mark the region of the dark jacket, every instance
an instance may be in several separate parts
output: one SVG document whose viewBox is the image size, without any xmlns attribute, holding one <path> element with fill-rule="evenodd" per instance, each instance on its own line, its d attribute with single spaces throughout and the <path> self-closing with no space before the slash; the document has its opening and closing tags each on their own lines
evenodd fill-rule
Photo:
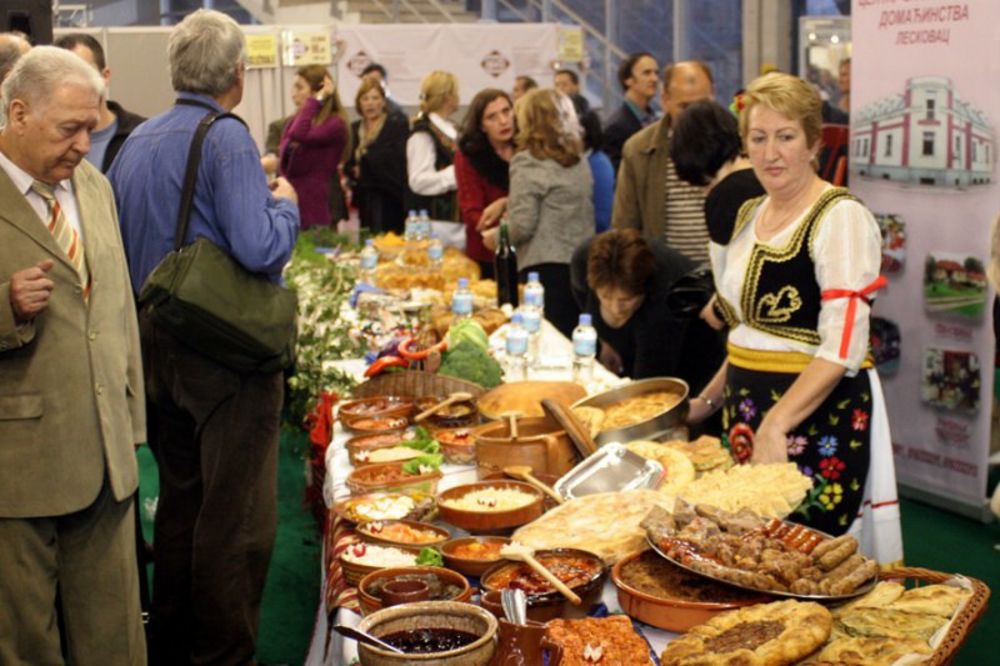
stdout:
<svg viewBox="0 0 1000 666">
<path fill-rule="evenodd" d="M 111 139 L 106 150 L 101 170 L 104 174 L 108 172 L 117 154 L 127 138 L 146 118 L 124 110 L 117 102 L 107 101 L 108 109 L 117 117 L 117 127 L 115 133 Z"/>
<path fill-rule="evenodd" d="M 643 128 L 641 121 L 629 107 L 628 105 L 623 103 L 621 107 L 609 118 L 604 130 L 603 145 L 602 150 L 610 159 L 617 174 L 622 157 L 622 152 L 625 142 L 633 135 Z"/>
<path fill-rule="evenodd" d="M 573 295 L 581 311 L 590 313 L 600 339 L 614 348 L 622 358 L 624 375 L 634 379 L 665 376 L 679 377 L 689 383 L 693 396 L 706 385 L 720 366 L 725 356 L 723 338 L 697 317 L 677 317 L 667 305 L 671 284 L 694 268 L 691 260 L 656 239 L 650 243 L 655 259 L 655 272 L 647 288 L 644 302 L 622 328 L 613 329 L 602 320 L 598 295 L 587 285 L 587 264 L 592 238 L 577 248 L 571 262 L 571 283 Z"/>
<path fill-rule="evenodd" d="M 352 136 L 352 153 L 344 165 L 344 170 L 351 183 L 354 204 L 358 207 L 362 225 L 376 233 L 389 231 L 402 232 L 405 217 L 404 200 L 408 188 L 406 176 L 406 144 L 409 134 L 409 121 L 403 114 L 389 112 L 379 134 L 360 159 L 356 158 L 356 151 L 360 141 L 359 134 L 361 120 L 354 121 L 351 126 Z M 355 167 L 359 167 L 359 177 L 355 178 Z"/>
</svg>

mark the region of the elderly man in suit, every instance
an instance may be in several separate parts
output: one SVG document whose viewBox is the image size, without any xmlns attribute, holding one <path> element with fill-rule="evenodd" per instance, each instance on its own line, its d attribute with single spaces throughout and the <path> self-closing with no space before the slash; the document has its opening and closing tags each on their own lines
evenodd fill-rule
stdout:
<svg viewBox="0 0 1000 666">
<path fill-rule="evenodd" d="M 111 186 L 97 170 L 84 160 L 99 113 L 103 83 L 99 75 L 73 53 L 53 47 L 38 47 L 20 59 L 2 86 L 3 129 L 0 133 L 0 664 L 63 664 L 56 607 L 57 589 L 61 599 L 61 625 L 69 658 L 74 665 L 145 664 L 146 658 L 140 614 L 132 497 L 138 485 L 133 445 L 145 439 L 143 383 L 136 318 Z"/>
</svg>

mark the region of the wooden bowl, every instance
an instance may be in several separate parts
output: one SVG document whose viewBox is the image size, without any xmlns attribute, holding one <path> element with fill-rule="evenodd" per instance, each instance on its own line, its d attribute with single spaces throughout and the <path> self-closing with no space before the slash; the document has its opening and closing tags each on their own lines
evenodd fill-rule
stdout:
<svg viewBox="0 0 1000 666">
<path fill-rule="evenodd" d="M 554 474 L 542 473 L 533 473 L 533 476 L 543 483 L 553 488 L 560 477 Z M 501 471 L 495 471 L 487 474 L 480 479 L 484 480 L 515 480 Z M 543 501 L 543 510 L 547 512 L 557 507 L 558 503 L 546 494 Z"/>
<path fill-rule="evenodd" d="M 368 460 L 362 458 L 364 453 L 370 453 L 377 450 L 397 446 L 404 440 L 405 430 L 399 430 L 384 434 L 371 434 L 352 437 L 345 444 L 351 464 L 355 466 L 370 464 Z"/>
<path fill-rule="evenodd" d="M 437 547 L 448 541 L 451 536 L 448 530 L 434 525 L 430 523 L 411 520 L 392 520 L 388 521 L 376 521 L 359 525 L 355 531 L 363 541 L 376 544 L 409 547 Z M 437 535 L 434 540 L 418 543 L 395 540 L 377 532 L 372 531 L 377 525 L 380 530 L 395 524 L 401 524 L 417 529 L 432 532 Z"/>
<path fill-rule="evenodd" d="M 424 628 L 450 628 L 469 632 L 481 636 L 476 641 L 456 650 L 426 654 L 397 654 L 359 643 L 358 650 L 361 666 L 489 666 L 496 651 L 497 619 L 488 612 L 471 604 L 447 601 L 429 601 L 401 605 L 381 610 L 362 619 L 358 627 L 362 631 L 380 638 L 396 632 Z"/>
<path fill-rule="evenodd" d="M 571 556 L 584 558 L 594 563 L 595 573 L 584 582 L 570 587 L 582 599 L 581 606 L 575 606 L 556 590 L 528 595 L 528 618 L 541 622 L 560 617 L 585 617 L 592 605 L 600 599 L 607 576 L 607 570 L 601 558 L 595 554 L 584 550 L 569 548 L 535 551 L 535 559 L 543 559 L 549 556 Z M 503 561 L 483 573 L 480 579 L 481 589 L 485 591 L 496 591 L 503 589 L 496 582 L 497 577 L 511 567 L 528 567 L 527 563 Z"/>
<path fill-rule="evenodd" d="M 498 536 L 472 536 L 448 540 L 439 547 L 444 560 L 445 566 L 467 576 L 478 577 L 503 559 L 499 557 L 492 559 L 481 559 L 460 557 L 453 554 L 454 550 L 458 547 L 473 543 L 498 543 L 505 545 L 511 542 L 511 538 Z"/>
<path fill-rule="evenodd" d="M 348 401 L 341 404 L 338 409 L 338 419 L 345 423 L 365 417 L 401 417 L 408 418 L 413 415 L 415 407 L 413 398 L 400 396 L 375 396 Z"/>
<path fill-rule="evenodd" d="M 396 416 L 385 417 L 379 416 L 377 417 L 363 417 L 348 421 L 341 421 L 342 426 L 349 431 L 361 434 L 385 434 L 403 431 L 409 426 L 409 422 L 408 418 Z"/>
<path fill-rule="evenodd" d="M 622 610 L 631 617 L 647 624 L 677 633 L 685 632 L 693 627 L 704 623 L 719 613 L 738 608 L 771 601 L 766 595 L 753 596 L 749 593 L 743 593 L 746 598 L 722 603 L 692 601 L 655 596 L 630 586 L 622 580 L 622 569 L 651 550 L 641 550 L 630 554 L 616 563 L 611 572 L 612 580 L 618 590 L 617 595 Z M 728 587 L 713 580 L 712 584 L 722 587 Z M 733 588 L 735 596 L 740 596 L 741 591 Z"/>
<path fill-rule="evenodd" d="M 495 532 L 509 530 L 528 523 L 541 516 L 543 500 L 542 493 L 529 484 L 517 481 L 482 481 L 451 488 L 438 495 L 437 502 L 440 517 L 448 523 L 473 533 Z M 472 511 L 445 506 L 444 502 L 460 499 L 471 492 L 489 488 L 504 488 L 513 489 L 530 495 L 534 498 L 529 504 L 512 509 L 493 511 Z"/>
<path fill-rule="evenodd" d="M 439 469 L 424 474 L 414 475 L 403 473 L 403 462 L 366 465 L 355 469 L 347 477 L 346 484 L 352 495 L 363 495 L 379 492 L 397 492 L 407 494 L 421 494 L 432 495 L 436 493 L 438 483 L 443 476 Z"/>
<path fill-rule="evenodd" d="M 430 575 L 437 576 L 440 581 L 457 586 L 460 591 L 449 599 L 428 599 L 432 601 L 452 601 L 465 602 L 471 598 L 473 590 L 466 578 L 460 574 L 445 568 L 428 566 L 383 568 L 368 574 L 359 581 L 358 588 L 358 595 L 359 603 L 363 615 L 368 615 L 383 608 L 382 599 L 371 592 L 372 585 L 377 582 L 395 579 L 408 575 Z"/>
<path fill-rule="evenodd" d="M 474 399 L 456 402 L 429 416 L 423 421 L 423 425 L 433 429 L 440 429 L 466 427 L 471 427 L 479 424 L 480 420 L 478 410 Z M 418 398 L 415 403 L 415 415 L 441 402 L 444 398 Z"/>
<path fill-rule="evenodd" d="M 339 560 L 345 580 L 349 585 L 356 586 L 360 583 L 363 578 L 369 574 L 387 568 L 383 566 L 364 564 L 353 562 L 344 558 L 344 554 L 348 552 L 346 549 L 340 556 Z M 392 547 L 412 553 L 415 557 L 419 552 L 421 547 L 406 547 L 397 545 Z M 348 549 L 354 548 L 349 546 Z"/>
<path fill-rule="evenodd" d="M 441 451 L 448 463 L 455 464 L 473 464 L 476 460 L 476 453 L 475 438 L 472 433 L 472 429 L 467 427 L 440 429 L 433 431 L 432 435 L 441 444 Z"/>
</svg>

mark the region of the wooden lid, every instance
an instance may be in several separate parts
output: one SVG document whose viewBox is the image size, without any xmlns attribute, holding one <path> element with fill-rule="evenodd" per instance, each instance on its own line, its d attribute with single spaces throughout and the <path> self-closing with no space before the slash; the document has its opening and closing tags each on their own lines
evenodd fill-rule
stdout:
<svg viewBox="0 0 1000 666">
<path fill-rule="evenodd" d="M 573 413 L 569 407 L 553 400 L 543 399 L 541 405 L 549 417 L 557 421 L 563 428 L 582 458 L 586 458 L 597 451 L 598 446 L 591 437 L 587 428 Z"/>
</svg>

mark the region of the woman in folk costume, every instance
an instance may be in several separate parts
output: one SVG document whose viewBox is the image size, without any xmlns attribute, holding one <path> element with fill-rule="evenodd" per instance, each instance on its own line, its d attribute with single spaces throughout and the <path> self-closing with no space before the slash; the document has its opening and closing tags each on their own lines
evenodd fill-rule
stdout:
<svg viewBox="0 0 1000 666">
<path fill-rule="evenodd" d="M 710 253 L 719 302 L 729 326 L 728 359 L 700 396 L 692 401 L 691 421 L 699 421 L 719 408 L 723 409 L 724 436 L 737 462 L 769 463 L 794 462 L 814 487 L 789 518 L 835 535 L 846 533 L 860 514 L 874 448 L 888 446 L 888 441 L 873 441 L 873 434 L 888 439 L 888 425 L 878 377 L 868 353 L 870 303 L 885 279 L 879 276 L 882 238 L 871 212 L 845 189 L 831 186 L 816 175 L 816 155 L 820 149 L 821 101 L 814 89 L 802 79 L 784 74 L 769 74 L 754 81 L 745 93 L 739 126 L 750 162 L 766 194 L 742 205 L 727 243 L 711 243 Z"/>
</svg>

